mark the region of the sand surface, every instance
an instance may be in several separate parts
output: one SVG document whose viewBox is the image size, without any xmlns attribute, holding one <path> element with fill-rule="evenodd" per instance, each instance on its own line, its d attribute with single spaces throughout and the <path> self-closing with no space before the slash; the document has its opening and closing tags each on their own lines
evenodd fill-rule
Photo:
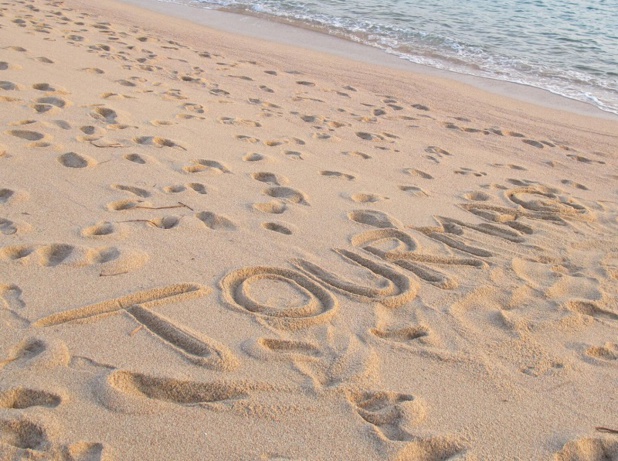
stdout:
<svg viewBox="0 0 618 461">
<path fill-rule="evenodd" d="M 0 459 L 69 460 L 529 460 L 618 460 L 618 384 L 618 122 L 549 109 L 500 97 L 459 83 L 236 36 L 108 0 L 30 1 L 0 2 Z"/>
</svg>

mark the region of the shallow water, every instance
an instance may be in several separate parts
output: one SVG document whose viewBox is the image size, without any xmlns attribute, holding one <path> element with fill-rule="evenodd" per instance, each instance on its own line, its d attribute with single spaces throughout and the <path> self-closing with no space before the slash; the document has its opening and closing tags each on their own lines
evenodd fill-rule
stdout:
<svg viewBox="0 0 618 461">
<path fill-rule="evenodd" d="M 505 0 L 498 2 L 490 0 L 298 0 L 191 0 L 190 4 L 240 13 L 272 17 L 373 46 L 410 61 L 452 71 L 531 85 L 581 101 L 590 103 L 604 110 L 618 114 L 618 0 L 567 1 L 563 0 Z"/>
</svg>

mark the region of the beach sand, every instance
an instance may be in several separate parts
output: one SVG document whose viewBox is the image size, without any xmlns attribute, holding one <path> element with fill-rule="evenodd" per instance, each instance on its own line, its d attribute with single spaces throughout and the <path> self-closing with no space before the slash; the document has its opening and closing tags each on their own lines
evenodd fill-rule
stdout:
<svg viewBox="0 0 618 461">
<path fill-rule="evenodd" d="M 0 459 L 48 460 L 555 460 L 618 460 L 618 388 L 618 122 L 509 99 L 460 82 L 226 33 L 110 0 L 32 0 L 0 3 Z"/>
</svg>

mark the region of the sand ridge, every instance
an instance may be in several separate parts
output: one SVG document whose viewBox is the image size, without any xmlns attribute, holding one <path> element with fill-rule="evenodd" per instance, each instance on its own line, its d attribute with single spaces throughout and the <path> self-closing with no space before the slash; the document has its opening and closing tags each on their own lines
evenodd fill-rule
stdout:
<svg viewBox="0 0 618 461">
<path fill-rule="evenodd" d="M 616 428 L 618 353 L 618 171 L 616 123 L 526 105 L 442 81 L 228 35 L 106 0 L 94 6 L 81 1 L 26 0 L 0 4 L 0 439 L 1 459 L 115 460 L 120 459 L 391 459 L 395 460 L 506 459 L 618 460 L 618 437 L 607 428 Z"/>
</svg>

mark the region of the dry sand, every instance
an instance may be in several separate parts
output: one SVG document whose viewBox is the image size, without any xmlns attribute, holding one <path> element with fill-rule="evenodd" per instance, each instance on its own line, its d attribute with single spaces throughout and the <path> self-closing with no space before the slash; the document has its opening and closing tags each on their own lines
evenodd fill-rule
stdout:
<svg viewBox="0 0 618 461">
<path fill-rule="evenodd" d="M 0 459 L 117 460 L 524 460 L 618 460 L 618 409 L 618 122 L 513 101 L 458 83 L 223 33 L 107 0 L 5 1 L 0 9 Z"/>
</svg>

